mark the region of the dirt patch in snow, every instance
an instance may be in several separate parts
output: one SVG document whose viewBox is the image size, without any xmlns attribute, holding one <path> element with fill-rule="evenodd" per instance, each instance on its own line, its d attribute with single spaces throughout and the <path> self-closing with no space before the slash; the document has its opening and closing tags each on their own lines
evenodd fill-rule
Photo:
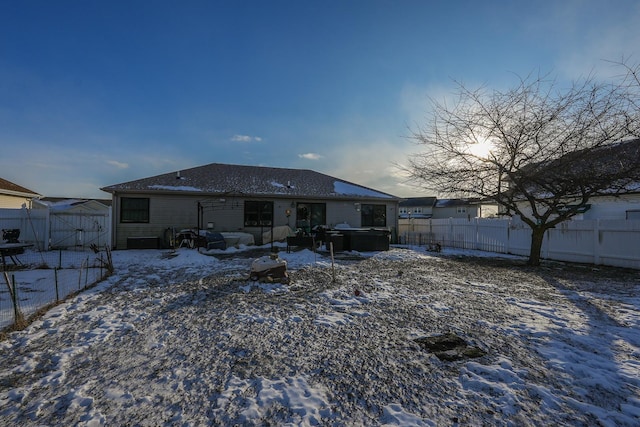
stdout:
<svg viewBox="0 0 640 427">
<path fill-rule="evenodd" d="M 445 333 L 445 334 L 427 337 L 417 338 L 413 340 L 422 347 L 436 356 L 441 360 L 446 361 L 456 361 L 464 359 L 475 358 L 485 356 L 486 352 L 479 348 L 469 345 L 464 339 L 453 333 Z"/>
</svg>

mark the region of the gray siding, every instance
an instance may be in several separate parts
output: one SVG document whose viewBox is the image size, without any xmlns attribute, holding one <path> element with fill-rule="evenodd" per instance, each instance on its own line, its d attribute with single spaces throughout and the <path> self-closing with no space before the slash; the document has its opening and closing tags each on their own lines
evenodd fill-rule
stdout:
<svg viewBox="0 0 640 427">
<path fill-rule="evenodd" d="M 185 228 L 192 228 L 197 226 L 197 202 L 199 198 L 190 196 L 166 195 L 152 195 L 137 194 L 124 197 L 147 197 L 150 199 L 149 204 L 149 223 L 122 223 L 120 216 L 120 197 L 114 198 L 114 205 L 113 214 L 116 232 L 115 241 L 116 248 L 123 249 L 127 247 L 127 237 L 157 237 L 165 240 L 166 230 L 173 228 L 177 230 Z"/>
<path fill-rule="evenodd" d="M 434 208 L 432 216 L 433 219 L 456 218 L 463 218 L 468 219 L 477 217 L 478 213 L 478 209 L 475 205 L 473 206 L 467 205 L 465 206 L 439 207 Z M 458 213 L 458 207 L 464 207 L 467 211 L 463 213 Z"/>
<path fill-rule="evenodd" d="M 207 198 L 200 195 L 146 194 L 136 194 L 126 195 L 118 194 L 113 201 L 113 214 L 115 235 L 113 241 L 117 249 L 126 249 L 128 237 L 156 237 L 165 242 L 168 228 L 177 230 L 200 227 L 206 229 L 210 223 L 213 231 L 223 232 L 228 231 L 238 231 L 253 234 L 257 245 L 261 243 L 261 235 L 269 227 L 244 227 L 244 200 L 266 200 L 274 203 L 274 226 L 288 225 L 295 230 L 295 208 L 297 203 L 326 203 L 326 220 L 329 227 L 345 222 L 354 227 L 361 227 L 361 213 L 358 209 L 359 204 L 384 204 L 387 208 L 387 226 L 395 232 L 397 228 L 397 201 L 363 200 L 354 201 L 350 200 L 294 199 L 278 199 L 271 197 L 260 198 L 256 197 L 239 198 L 235 197 L 215 197 Z M 120 223 L 120 197 L 149 197 L 149 223 Z M 198 206 L 199 202 L 201 207 L 201 221 L 198 225 Z M 291 216 L 287 218 L 286 209 L 291 209 Z"/>
</svg>

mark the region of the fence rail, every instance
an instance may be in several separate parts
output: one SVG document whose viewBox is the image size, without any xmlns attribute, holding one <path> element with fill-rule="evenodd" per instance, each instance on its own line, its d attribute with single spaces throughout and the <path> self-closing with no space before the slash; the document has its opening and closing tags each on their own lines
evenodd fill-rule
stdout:
<svg viewBox="0 0 640 427">
<path fill-rule="evenodd" d="M 564 222 L 545 233 L 541 254 L 542 258 L 547 259 L 640 269 L 640 220 L 577 220 Z M 401 244 L 428 245 L 438 243 L 444 247 L 478 250 L 528 256 L 530 251 L 531 229 L 520 221 L 509 219 L 487 219 L 478 218 L 470 220 L 462 219 L 423 219 L 399 220 L 399 239 Z"/>
</svg>

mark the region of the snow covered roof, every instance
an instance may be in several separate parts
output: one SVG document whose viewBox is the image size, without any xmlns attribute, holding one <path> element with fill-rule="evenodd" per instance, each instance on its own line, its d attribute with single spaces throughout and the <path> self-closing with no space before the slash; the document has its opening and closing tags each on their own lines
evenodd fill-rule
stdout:
<svg viewBox="0 0 640 427">
<path fill-rule="evenodd" d="M 105 187 L 101 190 L 111 193 L 160 193 L 175 192 L 196 194 L 272 196 L 330 198 L 397 199 L 395 196 L 311 170 L 267 167 L 212 163 L 205 165 Z"/>
<path fill-rule="evenodd" d="M 640 139 L 633 139 L 593 148 L 589 148 L 568 153 L 554 160 L 529 164 L 521 168 L 515 176 L 518 176 L 521 185 L 526 185 L 527 192 L 535 194 L 539 198 L 552 198 L 554 194 L 561 193 L 565 196 L 571 196 L 580 197 L 584 192 L 591 196 L 600 195 L 634 193 L 640 191 Z M 556 193 L 547 191 L 551 187 L 556 188 Z"/>
<path fill-rule="evenodd" d="M 441 208 L 449 207 L 466 206 L 471 205 L 478 204 L 479 200 L 474 198 L 472 199 L 438 199 L 434 207 Z"/>
<path fill-rule="evenodd" d="M 13 196 L 29 197 L 33 198 L 36 197 L 40 197 L 41 195 L 19 185 L 4 179 L 0 177 L 0 194 L 12 195 Z"/>
<path fill-rule="evenodd" d="M 106 209 L 110 206 L 111 200 L 79 199 L 48 198 L 44 198 L 38 201 L 41 204 L 48 207 L 52 211 L 64 211 L 73 210 L 78 208 L 82 208 L 82 210 L 102 210 Z"/>
<path fill-rule="evenodd" d="M 436 197 L 416 197 L 412 198 L 407 198 L 399 202 L 399 206 L 404 207 L 433 207 L 436 202 Z"/>
</svg>

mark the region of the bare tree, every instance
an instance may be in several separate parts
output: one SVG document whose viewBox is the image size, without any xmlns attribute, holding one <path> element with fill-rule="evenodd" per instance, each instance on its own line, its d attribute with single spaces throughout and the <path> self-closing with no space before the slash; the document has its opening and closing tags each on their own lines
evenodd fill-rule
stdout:
<svg viewBox="0 0 640 427">
<path fill-rule="evenodd" d="M 412 132 L 412 139 L 424 148 L 421 153 L 409 159 L 408 174 L 422 186 L 440 194 L 483 198 L 495 201 L 505 214 L 517 214 L 532 229 L 529 264 L 538 265 L 545 231 L 583 211 L 592 196 L 623 193 L 631 182 L 640 180 L 640 152 L 637 144 L 625 145 L 625 150 L 613 150 L 614 145 L 638 133 L 638 121 L 633 86 L 628 75 L 618 83 L 601 83 L 590 77 L 565 89 L 559 88 L 556 81 L 538 76 L 528 76 L 507 92 L 470 89 L 459 83 L 456 100 L 453 105 L 432 101 L 432 115 L 427 125 Z"/>
</svg>

